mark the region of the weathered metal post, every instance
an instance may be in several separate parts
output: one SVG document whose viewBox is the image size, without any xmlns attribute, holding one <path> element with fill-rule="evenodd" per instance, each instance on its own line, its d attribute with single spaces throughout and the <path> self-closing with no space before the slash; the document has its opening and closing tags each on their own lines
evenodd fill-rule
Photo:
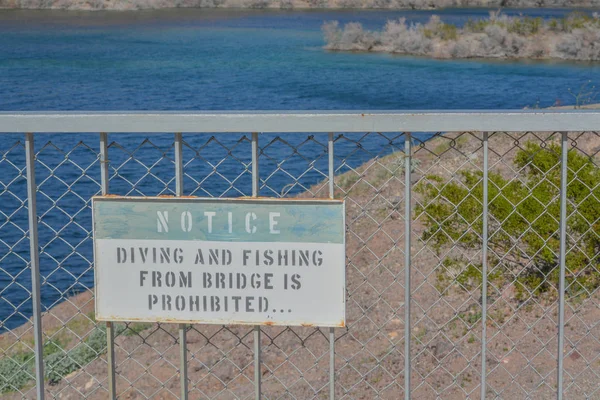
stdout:
<svg viewBox="0 0 600 400">
<path fill-rule="evenodd" d="M 41 317 L 40 270 L 39 265 L 38 226 L 36 196 L 37 189 L 35 177 L 35 160 L 34 137 L 33 133 L 26 133 L 26 168 L 27 184 L 28 206 L 28 213 L 30 248 L 30 263 L 32 282 L 32 318 L 34 330 L 35 374 L 36 374 L 36 393 L 38 399 L 44 400 L 44 378 L 42 324 Z"/>
<path fill-rule="evenodd" d="M 179 324 L 178 332 L 179 330 L 180 359 L 180 398 L 183 400 L 188 400 L 188 377 L 187 354 L 187 328 L 186 324 Z M 175 133 L 174 137 L 175 167 L 176 196 L 179 197 L 183 195 L 183 156 L 182 133 Z"/>
<path fill-rule="evenodd" d="M 557 386 L 557 399 L 562 400 L 564 388 L 563 389 L 564 331 L 565 319 L 564 315 L 565 303 L 565 286 L 566 264 L 566 245 L 567 235 L 566 231 L 567 225 L 567 202 L 568 168 L 568 132 L 562 132 L 561 149 L 561 171 L 560 204 L 560 247 L 559 264 L 560 268 L 559 275 L 559 299 L 558 322 L 558 345 Z"/>
<path fill-rule="evenodd" d="M 116 378 L 115 371 L 116 367 L 114 347 L 114 328 L 112 322 L 106 322 L 107 348 L 108 378 L 108 394 L 110 399 L 116 399 Z M 108 140 L 107 133 L 101 131 L 100 136 L 100 156 L 101 178 L 101 192 L 103 196 L 107 195 L 109 192 L 109 172 L 108 167 L 109 163 L 108 156 Z"/>
<path fill-rule="evenodd" d="M 404 377 L 405 393 L 405 400 L 410 400 L 411 396 L 411 228 L 411 185 L 411 172 L 412 164 L 411 160 L 412 144 L 411 135 L 408 131 L 405 135 L 404 156 L 405 180 L 405 274 L 405 305 L 404 303 L 405 311 L 404 319 L 405 329 L 405 349 Z"/>
<path fill-rule="evenodd" d="M 254 352 L 255 384 L 255 399 L 260 400 L 261 396 L 261 377 L 262 379 L 261 370 L 261 328 L 259 324 L 254 327 Z M 258 132 L 253 132 L 252 135 L 252 197 L 258 197 L 259 193 L 259 182 L 260 184 L 258 161 L 259 157 L 258 138 Z"/>
<path fill-rule="evenodd" d="M 331 327 L 329 330 L 330 358 L 330 380 L 329 384 L 330 392 L 330 399 L 335 399 L 335 328 Z M 329 167 L 328 171 L 329 183 L 329 195 L 330 199 L 334 199 L 334 190 L 335 192 L 334 179 L 335 172 L 334 165 L 334 137 L 333 133 L 329 133 L 328 138 L 328 155 Z"/>
<path fill-rule="evenodd" d="M 488 186 L 488 171 L 489 167 L 488 154 L 488 132 L 483 132 L 483 195 L 482 236 L 482 287 L 481 291 L 482 301 L 482 323 L 481 346 L 481 399 L 485 400 L 487 387 L 486 382 L 486 373 L 487 327 L 487 297 L 488 275 Z"/>
</svg>

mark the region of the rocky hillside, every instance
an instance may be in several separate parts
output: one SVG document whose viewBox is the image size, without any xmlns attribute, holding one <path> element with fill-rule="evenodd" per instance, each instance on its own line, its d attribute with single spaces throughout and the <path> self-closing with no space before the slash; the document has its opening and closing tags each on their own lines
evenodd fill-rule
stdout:
<svg viewBox="0 0 600 400">
<path fill-rule="evenodd" d="M 600 0 L 0 0 L 0 9 L 57 9 L 80 10 L 130 10 L 192 7 L 197 8 L 261 8 L 294 9 L 319 8 L 325 9 L 346 8 L 387 9 L 433 9 L 455 7 L 564 7 L 572 8 L 581 7 L 595 7 L 600 6 Z"/>
</svg>

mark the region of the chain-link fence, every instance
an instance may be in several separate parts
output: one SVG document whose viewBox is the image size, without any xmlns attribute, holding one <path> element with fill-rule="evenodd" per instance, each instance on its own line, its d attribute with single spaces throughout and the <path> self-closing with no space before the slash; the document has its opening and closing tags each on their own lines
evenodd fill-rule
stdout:
<svg viewBox="0 0 600 400">
<path fill-rule="evenodd" d="M 223 114 L 0 115 L 0 197 L 0 393 L 3 398 L 80 398 L 301 399 L 316 398 L 381 399 L 546 398 L 591 399 L 600 397 L 600 135 L 600 112 L 564 112 L 546 113 Z M 347 327 L 338 328 L 97 323 L 94 314 L 91 196 L 106 194 L 137 196 L 176 195 L 211 197 L 267 196 L 272 197 L 333 197 L 346 199 Z"/>
</svg>

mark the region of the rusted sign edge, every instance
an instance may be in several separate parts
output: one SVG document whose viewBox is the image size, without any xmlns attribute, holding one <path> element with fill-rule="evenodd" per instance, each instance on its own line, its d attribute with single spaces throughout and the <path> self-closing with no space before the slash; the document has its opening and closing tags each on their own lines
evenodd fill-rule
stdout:
<svg viewBox="0 0 600 400">
<path fill-rule="evenodd" d="M 304 323 L 300 321 L 288 320 L 290 321 L 281 321 L 277 322 L 268 320 L 256 321 L 249 322 L 245 321 L 217 319 L 204 319 L 200 321 L 195 319 L 162 318 L 124 318 L 109 316 L 96 315 L 96 321 L 117 322 L 125 322 L 158 323 L 181 323 L 196 324 L 239 325 L 244 325 L 253 326 L 257 325 L 272 326 L 291 326 L 314 327 L 345 327 L 346 323 L 345 318 L 334 324 L 330 324 L 326 323 L 320 324 Z"/>
</svg>

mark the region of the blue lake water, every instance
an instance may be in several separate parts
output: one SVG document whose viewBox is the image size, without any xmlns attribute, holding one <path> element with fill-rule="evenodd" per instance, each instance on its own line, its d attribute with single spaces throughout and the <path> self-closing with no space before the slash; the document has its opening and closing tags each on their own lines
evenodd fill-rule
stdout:
<svg viewBox="0 0 600 400">
<path fill-rule="evenodd" d="M 337 53 L 324 51 L 320 27 L 325 20 L 358 21 L 370 29 L 380 29 L 387 20 L 405 16 L 409 21 L 425 22 L 433 12 L 427 11 L 291 11 L 163 10 L 135 12 L 0 11 L 0 111 L 43 110 L 261 110 L 290 109 L 306 110 L 397 109 L 511 109 L 534 105 L 573 104 L 569 89 L 576 91 L 587 81 L 600 82 L 600 63 L 463 60 L 440 60 L 380 54 Z M 41 150 L 37 169 L 42 273 L 44 280 L 41 292 L 45 308 L 65 299 L 62 293 L 73 294 L 92 286 L 89 196 L 98 192 L 97 135 L 36 135 L 36 150 Z M 3 159 L 0 165 L 2 184 L 12 184 L 0 189 L 0 239 L 0 330 L 17 326 L 30 316 L 31 306 L 27 296 L 31 280 L 24 260 L 28 258 L 28 243 L 21 230 L 27 227 L 27 214 L 17 197 L 26 198 L 25 181 L 18 170 L 24 167 L 23 145 L 12 148 L 22 135 L 0 136 L 0 150 L 17 169 Z M 217 136 L 222 146 L 214 142 L 203 150 L 207 137 L 189 136 L 186 151 L 186 192 L 202 195 L 237 196 L 251 192 L 247 169 L 249 142 L 237 136 Z M 125 163 L 111 183 L 111 192 L 121 194 L 155 194 L 173 190 L 170 135 L 151 136 L 152 144 L 142 144 L 142 136 L 118 136 L 118 143 L 109 150 L 114 165 Z M 290 157 L 284 167 L 291 175 L 302 176 L 302 184 L 306 187 L 322 179 L 327 166 L 323 158 L 304 176 L 308 163 L 283 142 L 275 142 L 265 149 L 260 171 L 268 177 L 262 194 L 277 195 L 293 178 L 277 170 L 275 160 Z M 356 152 L 353 143 L 342 139 L 336 149 L 341 173 L 343 159 L 353 167 L 379 154 L 389 153 L 401 145 L 381 136 L 364 142 L 363 150 Z M 489 13 L 486 9 L 436 10 L 445 22 L 462 24 L 470 18 L 483 18 Z M 319 135 L 301 147 L 306 158 L 323 156 L 324 137 Z M 524 14 L 546 18 L 563 16 L 570 10 L 504 10 L 509 14 Z M 148 165 L 160 160 L 152 172 L 162 180 L 147 175 L 136 162 L 126 162 L 131 151 Z M 216 163 L 224 159 L 218 168 L 221 175 L 212 175 L 204 160 Z M 85 178 L 71 160 L 88 167 Z M 296 145 L 307 138 L 299 136 L 287 139 Z M 239 175 L 235 190 L 227 183 Z M 302 186 L 294 186 L 289 194 L 301 192 Z M 275 137 L 266 136 L 260 142 L 267 143 Z M 60 180 L 49 173 L 54 167 Z M 206 177 L 199 191 L 197 182 Z"/>
</svg>

